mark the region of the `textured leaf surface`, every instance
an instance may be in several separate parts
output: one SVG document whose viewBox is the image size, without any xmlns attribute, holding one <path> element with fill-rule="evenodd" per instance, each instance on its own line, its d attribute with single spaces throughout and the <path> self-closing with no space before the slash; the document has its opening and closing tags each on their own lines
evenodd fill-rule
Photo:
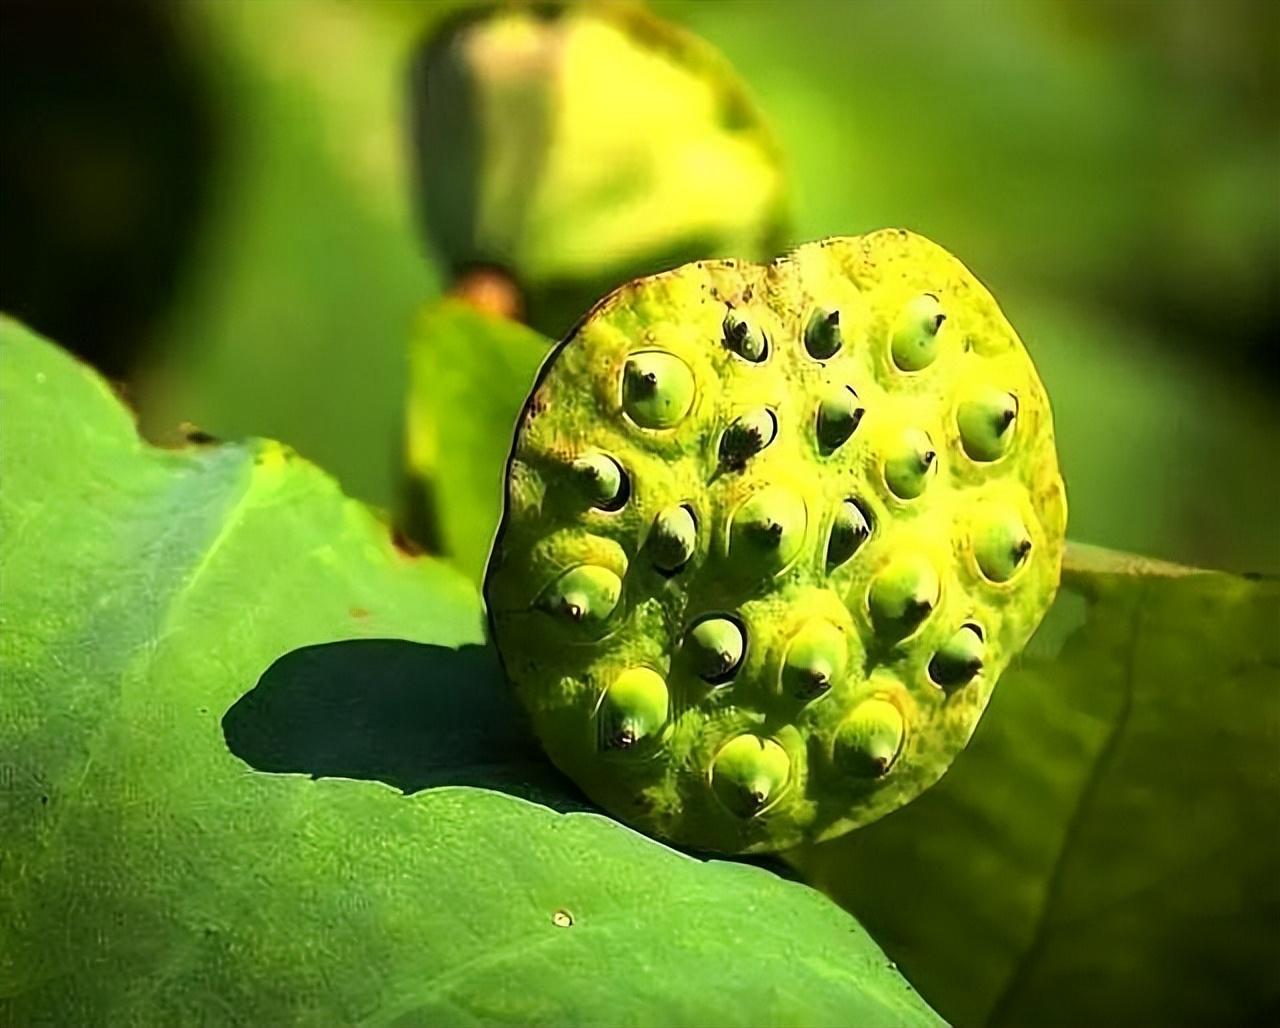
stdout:
<svg viewBox="0 0 1280 1028">
<path fill-rule="evenodd" d="M 862 920 L 944 1015 L 960 1024 L 1228 1024 L 1267 1020 L 1279 1008 L 1280 884 L 1280 581 L 1206 573 L 1085 548 L 1070 555 L 1059 600 L 1020 664 L 1004 676 L 974 740 L 941 783 L 916 803 L 849 837 L 794 855 L 795 863 Z"/>
<path fill-rule="evenodd" d="M 849 916 L 816 893 L 754 867 L 689 859 L 592 813 L 561 813 L 581 805 L 532 753 L 483 646 L 475 590 L 444 565 L 398 555 L 380 524 L 324 476 L 275 443 L 158 452 L 145 446 L 102 381 L 11 322 L 0 323 L 3 416 L 0 510 L 0 911 L 0 1023 L 286 1023 L 931 1024 L 937 1021 Z M 391 787 L 437 786 L 407 798 Z"/>
<path fill-rule="evenodd" d="M 411 343 L 406 445 L 408 477 L 405 484 L 404 517 L 409 533 L 438 547 L 478 586 L 483 576 L 485 562 L 501 516 L 504 470 L 519 412 L 538 369 L 553 344 L 543 336 L 514 322 L 485 315 L 458 301 L 447 299 L 429 305 L 421 314 Z"/>
</svg>

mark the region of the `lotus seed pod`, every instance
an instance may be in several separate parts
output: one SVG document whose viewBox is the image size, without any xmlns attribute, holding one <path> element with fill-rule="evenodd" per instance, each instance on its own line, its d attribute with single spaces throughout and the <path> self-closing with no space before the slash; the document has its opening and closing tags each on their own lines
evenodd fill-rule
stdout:
<svg viewBox="0 0 1280 1028">
<path fill-rule="evenodd" d="M 691 559 L 697 545 L 697 526 L 694 516 L 686 505 L 676 505 L 661 511 L 656 517 L 648 542 L 652 562 L 656 568 L 665 573 L 675 573 Z"/>
<path fill-rule="evenodd" d="M 871 521 L 860 505 L 855 500 L 845 500 L 837 507 L 828 541 L 827 554 L 827 568 L 833 569 L 847 562 L 871 534 Z"/>
<path fill-rule="evenodd" d="M 602 696 L 597 718 L 599 746 L 606 750 L 629 751 L 658 732 L 667 723 L 669 708 L 669 694 L 665 681 L 658 673 L 647 667 L 628 668 L 617 676 Z"/>
<path fill-rule="evenodd" d="M 590 504 L 604 510 L 614 511 L 620 508 L 625 501 L 628 485 L 625 473 L 617 461 L 605 454 L 593 453 L 577 458 L 571 466 L 584 496 Z"/>
<path fill-rule="evenodd" d="M 885 462 L 884 473 L 885 480 L 891 491 L 900 499 L 914 499 L 923 493 L 931 475 L 935 474 L 937 454 L 929 435 L 918 429 L 912 428 L 904 431 L 888 451 Z"/>
<path fill-rule="evenodd" d="M 768 341 L 764 333 L 753 328 L 750 323 L 731 309 L 726 315 L 723 325 L 725 345 L 744 359 L 753 363 L 758 363 L 764 360 L 768 351 Z"/>
<path fill-rule="evenodd" d="M 823 360 L 831 358 L 840 350 L 843 344 L 840 328 L 840 314 L 838 310 L 828 311 L 822 308 L 816 308 L 812 313 L 806 326 L 804 338 L 805 347 L 810 356 L 816 359 Z"/>
<path fill-rule="evenodd" d="M 983 633 L 979 626 L 972 624 L 965 624 L 943 643 L 928 665 L 929 678 L 945 689 L 950 690 L 966 684 L 980 672 L 983 666 L 984 642 Z"/>
<path fill-rule="evenodd" d="M 913 299 L 906 304 L 895 324 L 891 346 L 893 362 L 901 370 L 911 372 L 922 370 L 932 364 L 937 356 L 939 335 L 946 318 L 938 296 L 932 293 L 927 293 Z"/>
<path fill-rule="evenodd" d="M 936 609 L 940 595 L 940 579 L 930 559 L 917 554 L 907 553 L 895 558 L 873 578 L 868 598 L 868 603 L 873 623 L 878 630 L 894 638 L 909 635 Z"/>
<path fill-rule="evenodd" d="M 726 428 L 720 442 L 720 461 L 724 468 L 741 471 L 748 461 L 771 443 L 776 436 L 777 426 L 776 416 L 767 408 L 761 407 L 748 412 L 735 420 Z"/>
<path fill-rule="evenodd" d="M 962 402 L 957 411 L 957 425 L 964 451 L 972 460 L 985 462 L 999 459 L 1005 452 L 1012 437 L 1018 409 L 1017 398 L 1011 393 L 992 388 L 983 388 L 974 395 Z"/>
<path fill-rule="evenodd" d="M 1031 552 L 1033 544 L 1025 524 L 1020 516 L 1012 510 L 987 511 L 975 527 L 973 546 L 978 565 L 983 575 L 992 582 L 1001 583 L 1009 581 L 1021 569 Z"/>
<path fill-rule="evenodd" d="M 1001 672 L 1029 639 L 1056 591 L 1067 515 L 1046 397 L 1027 353 L 989 294 L 959 262 L 919 236 L 890 231 L 811 244 L 768 266 L 707 260 L 630 283 L 599 302 L 546 363 L 517 426 L 506 475 L 506 506 L 484 585 L 493 638 L 532 724 L 554 762 L 610 813 L 658 837 L 699 849 L 738 853 L 784 849 L 863 826 L 908 802 L 940 777 L 972 734 Z M 601 745 L 601 695 L 627 670 L 644 668 L 664 682 L 668 716 L 624 754 Z M 586 504 L 556 502 L 565 455 L 612 456 L 630 479 L 626 502 L 606 518 Z M 998 461 L 966 447 L 960 409 L 993 394 L 1017 397 L 1017 417 Z M 815 359 L 810 325 L 817 302 L 839 318 L 841 345 L 828 357 Z M 894 335 L 932 346 L 927 373 L 909 375 L 890 351 Z M 626 369 L 672 387 L 667 406 L 625 386 Z M 598 599 L 584 600 L 583 566 L 615 576 Z M 566 617 L 566 601 L 596 618 L 590 625 Z"/>
<path fill-rule="evenodd" d="M 906 732 L 906 726 L 902 713 L 893 703 L 881 698 L 871 698 L 860 703 L 836 731 L 833 759 L 836 765 L 847 774 L 861 778 L 881 778 L 892 769 L 902 750 Z"/>
<path fill-rule="evenodd" d="M 415 59 L 412 79 L 413 148 L 424 226 L 433 249 L 456 280 L 498 268 L 523 301 L 529 323 L 548 335 L 559 336 L 605 291 L 634 277 L 674 265 L 691 253 L 768 258 L 785 230 L 787 188 L 778 148 L 762 116 L 731 65 L 704 41 L 632 4 L 540 2 L 488 5 L 445 19 Z"/>
<path fill-rule="evenodd" d="M 864 412 L 853 389 L 847 386 L 833 386 L 823 391 L 819 399 L 816 427 L 816 435 L 821 449 L 827 453 L 834 451 L 845 443 L 858 427 Z"/>
<path fill-rule="evenodd" d="M 673 427 L 686 416 L 693 402 L 695 389 L 692 372 L 684 362 L 670 354 L 659 351 L 633 353 L 627 360 L 623 370 L 622 383 L 623 406 L 626 412 L 637 425 L 644 428 L 663 429 Z"/>
<path fill-rule="evenodd" d="M 608 568 L 590 565 L 579 565 L 563 573 L 540 597 L 539 607 L 555 618 L 589 629 L 597 627 L 613 613 L 621 593 L 621 579 Z"/>
<path fill-rule="evenodd" d="M 805 701 L 813 700 L 825 694 L 844 675 L 847 661 L 847 643 L 841 630 L 827 620 L 814 619 L 805 623 L 791 641 L 787 649 L 781 676 L 782 691 L 784 695 Z"/>
<path fill-rule="evenodd" d="M 728 811 L 740 818 L 756 817 L 786 788 L 790 771 L 790 761 L 785 750 L 775 741 L 748 734 L 737 736 L 724 745 L 716 755 L 711 767 L 710 777 L 715 796 Z"/>
<path fill-rule="evenodd" d="M 706 681 L 713 683 L 723 682 L 735 672 L 742 660 L 746 644 L 742 628 L 734 621 L 724 617 L 707 617 L 695 624 L 688 633 L 686 647 L 698 675 Z"/>
</svg>

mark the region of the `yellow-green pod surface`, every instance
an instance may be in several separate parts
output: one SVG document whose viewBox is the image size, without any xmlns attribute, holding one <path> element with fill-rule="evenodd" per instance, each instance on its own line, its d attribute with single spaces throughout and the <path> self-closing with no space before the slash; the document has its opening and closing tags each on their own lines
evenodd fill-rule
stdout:
<svg viewBox="0 0 1280 1028">
<path fill-rule="evenodd" d="M 769 265 L 707 260 L 631 283 L 606 297 L 548 359 L 520 419 L 506 477 L 506 510 L 484 584 L 493 634 L 510 676 L 553 760 L 605 809 L 644 830 L 688 846 L 730 852 L 767 851 L 838 835 L 902 806 L 939 778 L 970 737 L 998 676 L 1034 631 L 1057 589 L 1067 513 L 1047 398 L 1026 351 L 985 288 L 945 250 L 904 230 L 812 243 Z M 600 717 L 638 667 L 668 700 L 663 725 L 645 723 L 645 743 L 618 751 Z M 618 462 L 626 482 L 625 501 L 614 510 L 578 502 L 576 460 L 603 452 Z M 997 396 L 1017 417 L 1001 420 L 998 445 L 974 445 L 973 397 Z M 832 398 L 846 389 L 861 413 L 832 433 Z M 637 417 L 636 357 L 658 373 Z M 768 346 L 743 347 L 742 323 Z"/>
</svg>

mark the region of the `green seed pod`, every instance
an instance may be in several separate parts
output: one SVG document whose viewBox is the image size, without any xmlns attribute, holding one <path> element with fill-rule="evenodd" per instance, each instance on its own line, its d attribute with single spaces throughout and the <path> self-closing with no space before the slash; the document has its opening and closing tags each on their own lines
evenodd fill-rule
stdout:
<svg viewBox="0 0 1280 1028">
<path fill-rule="evenodd" d="M 571 465 L 575 478 L 584 497 L 591 505 L 607 511 L 619 510 L 625 503 L 629 489 L 628 477 L 617 461 L 603 453 L 590 453 L 577 458 Z"/>
<path fill-rule="evenodd" d="M 995 509 L 985 512 L 976 525 L 973 537 L 973 549 L 979 567 L 983 575 L 992 582 L 1001 583 L 1009 581 L 1026 563 L 1032 551 L 1032 540 L 1022 519 L 1015 511 Z"/>
<path fill-rule="evenodd" d="M 806 325 L 804 336 L 805 347 L 810 356 L 819 360 L 825 360 L 835 355 L 841 348 L 843 344 L 840 328 L 840 314 L 838 310 L 827 310 L 820 307 L 813 310 Z"/>
<path fill-rule="evenodd" d="M 784 487 L 768 486 L 752 495 L 736 512 L 731 525 L 729 557 L 735 571 L 748 577 L 772 574 L 789 564 L 794 559 L 803 543 L 807 520 L 803 499 Z"/>
<path fill-rule="evenodd" d="M 864 411 L 852 387 L 836 385 L 824 390 L 819 399 L 816 423 L 816 435 L 822 452 L 829 453 L 839 448 L 850 438 L 862 419 Z"/>
<path fill-rule="evenodd" d="M 632 667 L 618 675 L 603 694 L 597 716 L 598 744 L 604 750 L 627 751 L 656 734 L 668 720 L 669 695 L 666 683 L 658 673 L 647 667 Z"/>
<path fill-rule="evenodd" d="M 809 702 L 823 695 L 844 676 L 847 660 L 847 643 L 841 630 L 827 620 L 815 618 L 805 623 L 792 639 L 788 647 L 781 672 L 781 686 L 783 695 Z"/>
<path fill-rule="evenodd" d="M 848 561 L 870 535 L 872 529 L 871 520 L 857 501 L 850 499 L 842 502 L 836 511 L 828 541 L 826 560 L 828 570 L 833 570 Z"/>
<path fill-rule="evenodd" d="M 892 638 L 899 638 L 909 635 L 930 615 L 937 604 L 940 594 L 939 576 L 932 562 L 919 554 L 907 553 L 893 559 L 873 580 L 868 595 L 868 605 L 876 630 Z"/>
<path fill-rule="evenodd" d="M 752 328 L 748 321 L 731 308 L 726 314 L 722 327 L 724 344 L 732 351 L 751 363 L 760 363 L 766 358 L 768 351 L 768 340 L 763 332 Z"/>
<path fill-rule="evenodd" d="M 891 351 L 894 364 L 903 371 L 912 372 L 921 370 L 933 363 L 937 356 L 939 334 L 946 317 L 938 297 L 930 292 L 912 299 L 904 308 L 895 323 L 891 344 Z"/>
<path fill-rule="evenodd" d="M 903 431 L 887 454 L 884 463 L 884 479 L 890 490 L 902 500 L 914 499 L 923 493 L 931 476 L 936 473 L 937 453 L 933 443 L 925 432 L 915 428 L 909 428 Z"/>
<path fill-rule="evenodd" d="M 658 429 L 669 428 L 680 422 L 688 413 L 693 403 L 696 389 L 692 372 L 686 364 L 673 354 L 660 351 L 645 351 L 630 355 L 624 367 L 622 381 L 623 408 L 639 427 Z"/>
<path fill-rule="evenodd" d="M 983 667 L 984 637 L 980 627 L 972 623 L 963 625 L 940 647 L 928 665 L 928 672 L 932 681 L 949 691 L 964 685 L 976 677 Z"/>
<path fill-rule="evenodd" d="M 938 780 L 969 739 L 999 677 L 1036 629 L 1056 590 L 1067 518 L 1047 399 L 1025 350 L 979 281 L 946 252 L 909 232 L 889 231 L 808 245 L 767 268 L 736 261 L 702 261 L 630 283 L 596 305 L 547 362 L 517 426 L 505 480 L 506 504 L 484 584 L 492 638 L 548 755 L 601 807 L 656 836 L 691 848 L 738 853 L 780 850 L 823 840 L 871 822 L 907 803 Z M 606 669 L 658 668 L 669 692 L 667 718 L 625 759 L 598 743 L 593 717 Z M 615 517 L 555 500 L 564 483 L 564 454 L 608 453 L 630 476 L 628 500 Z M 961 407 L 1017 383 L 1016 435 L 997 461 L 975 461 L 956 436 Z M 915 327 L 934 329 L 941 309 L 954 319 L 955 354 L 944 327 L 927 374 L 905 375 L 888 352 L 906 298 L 927 296 Z M 554 574 L 583 565 L 623 572 L 597 605 L 572 578 L 549 589 L 542 605 L 558 617 L 529 611 L 529 600 Z M 828 365 L 817 365 L 806 336 L 818 296 L 841 313 L 841 348 Z M 668 408 L 624 389 L 628 362 L 634 378 L 654 371 L 653 387 L 682 383 Z M 996 564 L 1013 558 L 1022 538 L 1033 538 L 1037 549 L 998 585 Z M 584 613 L 616 607 L 590 629 L 565 617 L 566 597 Z M 760 334 L 768 357 L 751 361 L 752 334 Z"/>
<path fill-rule="evenodd" d="M 775 741 L 752 735 L 741 735 L 732 739 L 719 750 L 711 765 L 711 783 L 716 797 L 725 808 L 738 817 L 749 818 L 758 815 L 779 797 L 786 787 L 790 774 L 790 761 L 785 750 Z"/>
<path fill-rule="evenodd" d="M 632 4 L 539 2 L 489 5 L 445 19 L 415 60 L 412 83 L 413 149 L 427 235 L 442 264 L 457 278 L 478 267 L 503 269 L 522 293 L 529 323 L 548 336 L 560 337 L 601 294 L 621 283 L 675 264 L 693 252 L 753 259 L 770 257 L 785 226 L 787 187 L 778 148 L 756 104 L 727 60 L 701 39 Z"/>
<path fill-rule="evenodd" d="M 833 757 L 834 763 L 846 773 L 857 778 L 881 778 L 893 768 L 901 753 L 906 733 L 905 721 L 898 707 L 885 699 L 873 698 L 861 702 L 840 726 L 836 733 Z"/>
<path fill-rule="evenodd" d="M 588 629 L 598 627 L 613 613 L 621 594 L 621 581 L 615 573 L 606 568 L 593 565 L 579 565 L 564 572 L 539 596 L 538 607 L 559 620 Z"/>
<path fill-rule="evenodd" d="M 670 574 L 682 569 L 695 552 L 697 541 L 697 524 L 692 512 L 686 505 L 674 505 L 660 512 L 656 518 L 648 539 L 648 547 L 652 562 L 659 571 Z"/>
<path fill-rule="evenodd" d="M 723 683 L 733 676 L 742 661 L 746 645 L 745 634 L 740 624 L 729 618 L 714 616 L 701 619 L 687 633 L 685 646 L 696 672 L 703 680 L 715 684 Z"/>
<path fill-rule="evenodd" d="M 961 442 L 966 454 L 975 461 L 988 462 L 997 460 L 1005 453 L 1013 435 L 1018 408 L 1016 395 L 993 388 L 983 388 L 960 404 L 957 413 L 957 421 Z"/>
<path fill-rule="evenodd" d="M 742 470 L 749 459 L 767 447 L 775 438 L 777 431 L 777 418 L 769 408 L 761 407 L 752 410 L 733 421 L 726 429 L 721 438 L 719 453 L 722 466 L 732 470 Z"/>
</svg>

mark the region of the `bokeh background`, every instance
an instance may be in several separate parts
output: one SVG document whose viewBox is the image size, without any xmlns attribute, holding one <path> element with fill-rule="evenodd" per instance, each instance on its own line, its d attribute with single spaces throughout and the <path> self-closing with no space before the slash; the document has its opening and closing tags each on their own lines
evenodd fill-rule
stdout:
<svg viewBox="0 0 1280 1028">
<path fill-rule="evenodd" d="M 1053 398 L 1075 538 L 1179 561 L 1238 570 L 1280 571 L 1280 360 L 1280 5 L 1258 0 L 732 2 L 655 2 L 653 10 L 720 47 L 744 78 L 780 140 L 794 188 L 791 242 L 905 225 L 957 253 L 994 292 L 1031 351 Z M 389 508 L 399 483 L 407 343 L 416 310 L 447 286 L 419 230 L 408 131 L 408 64 L 430 27 L 458 4 L 328 0 L 195 0 L 181 4 L 4 1 L 0 6 L 0 306 L 88 358 L 120 383 L 154 439 L 174 439 L 184 423 L 221 437 L 261 435 L 283 439 L 336 475 L 350 493 Z"/>
</svg>

